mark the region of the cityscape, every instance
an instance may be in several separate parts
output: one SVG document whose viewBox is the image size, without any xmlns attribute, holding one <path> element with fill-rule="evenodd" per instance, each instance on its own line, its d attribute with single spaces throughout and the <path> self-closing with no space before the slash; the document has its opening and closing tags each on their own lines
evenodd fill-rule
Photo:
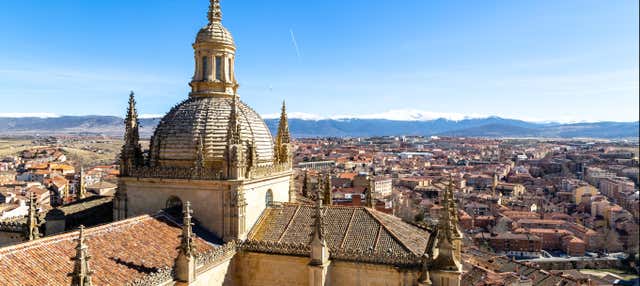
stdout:
<svg viewBox="0 0 640 286">
<path fill-rule="evenodd" d="M 578 103 L 563 106 L 567 112 L 552 116 L 565 97 L 534 118 L 518 104 L 508 112 L 523 109 L 522 113 L 497 113 L 480 104 L 476 113 L 450 110 L 430 113 L 419 108 L 420 103 L 396 98 L 404 107 L 381 112 L 379 99 L 357 98 L 352 112 L 345 112 L 339 98 L 328 97 L 322 109 L 301 109 L 303 98 L 275 93 L 257 100 L 252 82 L 245 91 L 239 70 L 250 64 L 242 60 L 245 50 L 261 50 L 260 46 L 244 46 L 246 36 L 225 25 L 252 1 L 197 0 L 200 18 L 188 20 L 200 27 L 192 43 L 191 78 L 181 83 L 189 88 L 188 94 L 170 97 L 173 105 L 160 113 L 149 106 L 163 106 L 141 89 L 122 91 L 103 100 L 123 107 L 119 114 L 101 114 L 90 109 L 74 111 L 74 94 L 63 100 L 68 109 L 43 110 L 36 101 L 32 110 L 19 108 L 14 97 L 4 97 L 7 90 L 0 87 L 0 165 L 0 285 L 136 285 L 257 285 L 552 286 L 640 285 L 640 152 L 637 78 L 630 87 L 606 89 L 624 92 L 625 104 L 610 121 L 597 117 L 617 113 L 604 107 L 596 117 L 574 118 L 583 111 Z M 303 61 L 302 37 L 296 38 L 292 27 L 288 32 L 298 61 Z M 440 12 L 443 4 L 429 1 L 425 4 Z M 635 69 L 631 73 L 637 76 L 637 55 L 631 56 Z M 266 100 L 272 112 L 259 112 Z M 0 66 L 0 74 L 9 74 L 12 68 Z M 637 26 L 633 48 L 638 52 Z M 629 7 L 637 7 L 637 3 L 619 1 Z"/>
</svg>

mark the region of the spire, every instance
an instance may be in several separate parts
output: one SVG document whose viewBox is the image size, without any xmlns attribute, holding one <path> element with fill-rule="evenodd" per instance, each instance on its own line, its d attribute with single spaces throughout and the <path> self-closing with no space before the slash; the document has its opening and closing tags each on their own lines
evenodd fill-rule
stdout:
<svg viewBox="0 0 640 286">
<path fill-rule="evenodd" d="M 241 128 L 238 119 L 238 111 L 237 96 L 234 90 L 234 94 L 232 98 L 231 109 L 229 120 L 228 138 L 229 144 L 241 144 L 240 133 Z"/>
<path fill-rule="evenodd" d="M 311 260 L 310 264 L 317 266 L 324 265 L 328 262 L 329 256 L 329 249 L 327 245 L 325 237 L 324 220 L 322 201 L 320 194 L 319 193 L 316 202 L 315 207 L 315 211 L 313 227 L 313 236 L 311 242 Z"/>
<path fill-rule="evenodd" d="M 68 275 L 72 277 L 72 286 L 92 286 L 91 278 L 92 272 L 89 268 L 89 264 L 88 262 L 91 258 L 88 252 L 88 247 L 85 243 L 84 230 L 84 226 L 80 224 L 78 240 L 77 238 L 76 240 L 78 243 L 76 247 L 76 256 L 72 259 L 75 261 L 74 266 L 74 271 Z"/>
<path fill-rule="evenodd" d="M 28 232 L 27 236 L 28 240 L 35 240 L 40 238 L 37 206 L 36 195 L 34 192 L 30 192 L 29 196 L 28 223 Z"/>
<path fill-rule="evenodd" d="M 494 196 L 496 195 L 496 191 L 498 183 L 498 179 L 497 172 L 494 172 L 493 176 L 492 187 L 492 195 Z"/>
<path fill-rule="evenodd" d="M 458 223 L 459 221 L 457 211 L 457 205 L 455 201 L 454 194 L 454 184 L 453 179 L 451 176 L 450 179 L 448 187 L 448 193 L 449 199 L 448 197 L 449 205 L 449 211 L 450 215 L 449 216 L 454 230 L 457 229 Z"/>
<path fill-rule="evenodd" d="M 426 248 L 421 259 L 421 269 L 420 276 L 418 280 L 418 286 L 428 286 L 433 285 L 430 276 L 430 271 L 434 256 L 435 242 L 437 239 L 438 234 L 438 230 L 436 227 L 429 236 Z"/>
<path fill-rule="evenodd" d="M 254 170 L 257 166 L 257 153 L 255 139 L 251 139 L 246 141 L 247 151 L 247 164 L 249 171 Z"/>
<path fill-rule="evenodd" d="M 453 190 L 453 186 L 452 177 L 450 176 L 448 185 L 443 196 L 444 198 L 443 206 L 443 210 L 441 218 L 439 219 L 440 229 L 445 237 L 450 240 L 453 238 L 453 224 L 452 211 L 455 211 L 455 207 L 452 196 Z"/>
<path fill-rule="evenodd" d="M 323 192 L 324 196 L 323 203 L 327 205 L 331 205 L 333 204 L 332 195 L 331 175 L 332 174 L 327 174 L 327 175 L 324 181 L 323 188 Z"/>
<path fill-rule="evenodd" d="M 126 118 L 124 119 L 125 127 L 124 144 L 121 153 L 120 163 L 121 165 L 121 174 L 125 176 L 129 175 L 130 171 L 133 167 L 139 166 L 143 164 L 144 160 L 141 147 L 139 143 L 139 122 L 136 107 L 135 108 L 136 103 L 133 90 L 130 92 L 129 101 Z"/>
<path fill-rule="evenodd" d="M 134 96 L 135 95 L 133 91 L 131 91 L 129 97 L 127 113 L 125 120 L 126 130 L 127 134 L 125 134 L 126 138 L 124 139 L 138 139 L 139 136 L 138 131 L 138 117 L 136 107 L 136 102 Z"/>
<path fill-rule="evenodd" d="M 288 162 L 290 158 L 289 149 L 287 145 L 291 143 L 291 139 L 290 135 L 287 115 L 285 102 L 283 100 L 280 119 L 274 149 L 275 156 L 278 163 L 283 163 Z"/>
<path fill-rule="evenodd" d="M 302 194 L 303 196 L 308 198 L 309 196 L 309 182 L 308 171 L 309 170 L 305 169 L 304 174 L 302 185 Z"/>
<path fill-rule="evenodd" d="M 183 207 L 183 222 L 181 240 L 180 249 L 180 253 L 186 256 L 191 257 L 195 254 L 195 248 L 192 227 L 192 214 L 193 212 L 190 207 L 190 201 L 186 201 Z"/>
<path fill-rule="evenodd" d="M 194 281 L 196 276 L 195 269 L 195 254 L 196 252 L 192 227 L 192 215 L 193 211 L 191 209 L 189 200 L 183 204 L 183 221 L 181 238 L 181 242 L 178 248 L 179 252 L 175 262 L 175 268 L 174 268 L 176 280 L 189 283 Z"/>
<path fill-rule="evenodd" d="M 461 236 L 457 224 L 457 210 L 453 195 L 453 180 L 451 176 L 449 179 L 449 184 L 444 194 L 443 211 L 438 223 L 438 229 L 436 233 L 437 237 L 437 243 L 438 253 L 432 263 L 434 269 L 439 270 L 456 271 L 460 272 L 462 270 L 462 266 L 460 260 Z"/>
<path fill-rule="evenodd" d="M 84 179 L 84 168 L 82 165 L 81 168 L 79 185 L 79 189 L 77 197 L 79 199 L 84 199 L 86 196 L 86 185 Z"/>
<path fill-rule="evenodd" d="M 201 135 L 197 138 L 196 147 L 196 151 L 195 149 L 196 157 L 195 164 L 194 169 L 195 167 L 195 173 L 199 175 L 202 174 L 205 168 L 204 147 L 204 140 Z"/>
<path fill-rule="evenodd" d="M 323 207 L 323 203 L 320 195 L 316 200 L 315 208 L 314 225 L 313 224 L 314 229 L 313 231 L 314 239 L 317 239 L 324 242 L 325 238 L 324 237 L 325 233 L 324 232 L 324 217 L 322 211 Z"/>
<path fill-rule="evenodd" d="M 284 100 L 282 103 L 281 113 L 278 130 L 278 137 L 281 141 L 280 144 L 285 144 L 290 143 L 290 135 L 288 123 L 288 118 L 286 108 L 286 104 Z"/>
<path fill-rule="evenodd" d="M 371 177 L 370 176 L 368 186 L 365 190 L 365 206 L 369 208 L 374 208 L 375 204 L 374 206 L 373 192 L 372 194 L 374 187 L 374 179 Z"/>
<path fill-rule="evenodd" d="M 220 5 L 220 0 L 210 0 L 210 4 L 208 14 L 209 25 L 215 22 L 221 22 L 222 18 L 221 6 Z"/>
<path fill-rule="evenodd" d="M 241 126 L 238 117 L 238 100 L 235 91 L 231 99 L 231 108 L 228 122 L 227 137 L 226 156 L 227 162 L 226 171 L 228 179 L 244 179 L 247 173 L 246 164 L 246 153 L 247 149 L 244 145 L 241 138 Z"/>
</svg>

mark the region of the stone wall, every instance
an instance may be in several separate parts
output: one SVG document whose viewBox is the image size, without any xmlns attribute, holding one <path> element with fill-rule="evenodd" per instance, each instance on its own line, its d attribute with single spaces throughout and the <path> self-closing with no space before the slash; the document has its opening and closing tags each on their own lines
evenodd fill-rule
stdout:
<svg viewBox="0 0 640 286">
<path fill-rule="evenodd" d="M 200 273 L 198 273 L 196 281 L 191 285 L 196 286 L 232 285 L 236 285 L 234 281 L 233 273 L 235 272 L 233 268 L 232 258 L 227 258 L 216 265 Z"/>
<path fill-rule="evenodd" d="M 22 233 L 18 233 L 6 231 L 0 231 L 0 247 L 4 246 L 18 243 L 22 242 L 26 240 L 23 234 Z"/>
<path fill-rule="evenodd" d="M 235 256 L 236 269 L 235 273 L 236 279 L 235 278 L 236 285 L 248 286 L 277 285 L 281 286 L 308 285 L 308 270 L 307 265 L 310 259 L 305 257 L 286 256 L 247 252 L 240 252 Z"/>
<path fill-rule="evenodd" d="M 268 190 L 272 190 L 273 200 L 275 202 L 289 202 L 289 185 L 290 181 L 288 175 L 267 179 L 269 180 L 255 180 L 248 182 L 243 186 L 245 193 L 245 197 L 247 205 L 246 210 L 246 220 L 247 232 L 250 230 L 259 218 L 266 207 L 266 195 Z"/>
<path fill-rule="evenodd" d="M 418 277 L 417 269 L 412 271 L 399 269 L 388 265 L 380 265 L 334 261 L 329 265 L 328 280 L 331 285 L 342 285 L 397 286 L 404 286 L 415 285 Z"/>
<path fill-rule="evenodd" d="M 206 228 L 219 237 L 224 238 L 225 216 L 224 207 L 232 200 L 231 191 L 241 187 L 244 191 L 246 204 L 245 223 L 245 233 L 251 229 L 262 213 L 266 206 L 266 191 L 271 190 L 274 202 L 289 202 L 289 173 L 282 173 L 271 177 L 242 181 L 161 179 L 147 178 L 120 178 L 119 187 L 127 192 L 127 201 L 128 217 L 146 214 L 153 214 L 166 207 L 166 203 L 170 197 L 177 197 L 183 202 L 190 201 L 196 219 Z"/>
<path fill-rule="evenodd" d="M 303 257 L 276 255 L 250 252 L 245 251 L 237 254 L 235 259 L 236 267 L 235 279 L 236 285 L 248 286 L 277 285 L 283 286 L 294 285 L 309 285 L 309 258 Z M 419 274 L 417 269 L 405 270 L 387 265 L 382 265 L 346 262 L 342 261 L 332 261 L 328 267 L 327 279 L 328 285 L 373 286 L 410 286 L 415 285 Z"/>
<path fill-rule="evenodd" d="M 223 237 L 223 220 L 224 216 L 223 211 L 224 194 L 231 188 L 232 184 L 227 181 L 198 181 L 166 179 L 149 179 L 121 178 L 119 184 L 119 188 L 125 188 L 127 193 L 127 205 L 128 217 L 132 217 L 144 214 L 153 214 L 166 207 L 167 200 L 173 196 L 177 197 L 183 202 L 190 201 L 195 216 L 202 225 L 220 237 Z"/>
</svg>

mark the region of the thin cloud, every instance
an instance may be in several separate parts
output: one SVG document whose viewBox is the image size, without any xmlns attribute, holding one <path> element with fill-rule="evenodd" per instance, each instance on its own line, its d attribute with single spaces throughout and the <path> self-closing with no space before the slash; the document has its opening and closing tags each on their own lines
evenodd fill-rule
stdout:
<svg viewBox="0 0 640 286">
<path fill-rule="evenodd" d="M 299 47 L 297 42 L 295 36 L 293 29 L 290 29 L 291 40 L 293 45 L 295 49 L 298 60 L 301 60 L 301 55 Z"/>
</svg>

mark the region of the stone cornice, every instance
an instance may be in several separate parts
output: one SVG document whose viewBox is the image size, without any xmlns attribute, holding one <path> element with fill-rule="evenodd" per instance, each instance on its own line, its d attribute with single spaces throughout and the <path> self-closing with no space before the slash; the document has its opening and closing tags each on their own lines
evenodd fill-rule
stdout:
<svg viewBox="0 0 640 286">
<path fill-rule="evenodd" d="M 391 252 L 387 253 L 375 253 L 367 251 L 360 251 L 356 249 L 330 249 L 330 259 L 340 261 L 375 264 L 390 265 L 397 267 L 410 268 L 420 267 L 421 263 L 420 257 L 415 255 L 403 254 L 399 254 Z M 248 240 L 239 245 L 239 248 L 245 251 L 281 255 L 309 257 L 311 249 L 309 245 L 304 243 L 295 244 L 264 241 L 254 241 Z"/>
<path fill-rule="evenodd" d="M 163 285 L 168 284 L 174 281 L 175 274 L 173 268 L 167 267 L 158 270 L 158 271 L 147 275 L 128 284 L 125 286 L 152 286 Z"/>
<path fill-rule="evenodd" d="M 234 241 L 230 241 L 232 242 L 227 243 L 220 247 L 214 248 L 206 252 L 200 253 L 196 255 L 196 267 L 198 272 L 200 273 L 232 257 L 236 254 L 237 247 L 237 243 Z"/>
<path fill-rule="evenodd" d="M 212 171 L 206 172 L 197 172 L 195 168 L 189 167 L 163 167 L 159 166 L 153 167 L 146 166 L 142 167 L 135 167 L 131 169 L 129 175 L 120 178 L 134 178 L 143 179 L 147 178 L 154 179 L 170 179 L 196 181 L 230 181 L 222 172 L 216 172 Z M 292 170 L 290 164 L 272 164 L 274 165 L 259 166 L 252 169 L 245 180 L 255 181 L 261 179 L 271 178 L 277 176 L 286 176 L 291 174 Z"/>
</svg>

